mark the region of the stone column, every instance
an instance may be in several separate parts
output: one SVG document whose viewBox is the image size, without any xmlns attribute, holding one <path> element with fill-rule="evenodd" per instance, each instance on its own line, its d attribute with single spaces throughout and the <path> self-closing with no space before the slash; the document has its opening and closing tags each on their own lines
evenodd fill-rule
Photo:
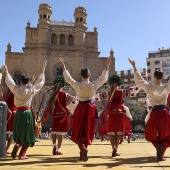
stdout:
<svg viewBox="0 0 170 170">
<path fill-rule="evenodd" d="M 7 118 L 7 104 L 5 102 L 1 101 L 0 102 L 0 158 L 6 156 L 6 134 Z"/>
</svg>

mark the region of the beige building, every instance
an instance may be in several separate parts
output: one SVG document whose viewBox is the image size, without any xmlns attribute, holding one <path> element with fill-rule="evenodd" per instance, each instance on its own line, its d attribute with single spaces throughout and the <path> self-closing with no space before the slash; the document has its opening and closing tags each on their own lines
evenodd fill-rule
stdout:
<svg viewBox="0 0 170 170">
<path fill-rule="evenodd" d="M 167 82 L 167 77 L 170 76 L 170 49 L 166 49 L 162 48 L 161 50 L 160 47 L 157 51 L 149 52 L 148 54 L 148 58 L 146 59 L 147 61 L 147 70 L 149 78 L 149 82 L 153 82 L 154 72 L 154 71 L 158 69 L 162 69 L 164 73 L 164 78 L 163 82 Z"/>
<path fill-rule="evenodd" d="M 87 22 L 86 23 L 87 15 L 87 10 L 83 7 L 76 7 L 74 14 L 74 22 L 58 21 L 52 21 L 51 18 L 52 10 L 50 5 L 44 3 L 40 5 L 38 10 L 39 16 L 37 27 L 31 27 L 30 21 L 27 24 L 26 29 L 26 33 L 25 46 L 22 48 L 24 52 L 12 52 L 12 47 L 10 43 L 7 46 L 6 57 L 5 62 L 8 68 L 11 75 L 19 79 L 21 74 L 27 74 L 31 76 L 39 74 L 42 68 L 42 63 L 46 60 L 48 61 L 45 74 L 46 78 L 45 85 L 41 91 L 33 100 L 32 104 L 35 109 L 37 109 L 42 95 L 49 87 L 53 85 L 54 78 L 58 75 L 62 75 L 62 68 L 59 60 L 61 56 L 65 60 L 66 66 L 73 78 L 79 81 L 81 80 L 80 76 L 80 72 L 81 68 L 86 67 L 90 69 L 92 73 L 91 80 L 96 80 L 102 71 L 105 67 L 106 61 L 106 57 L 99 57 L 100 53 L 98 50 L 98 34 L 96 26 L 93 31 L 88 31 Z M 110 65 L 110 69 L 109 74 L 111 75 L 115 73 L 115 62 L 114 53 L 112 49 L 109 53 L 108 51 L 108 56 L 111 55 L 113 58 Z M 5 85 L 4 78 L 5 76 L 3 72 L 2 79 L 2 88 L 3 90 Z"/>
</svg>

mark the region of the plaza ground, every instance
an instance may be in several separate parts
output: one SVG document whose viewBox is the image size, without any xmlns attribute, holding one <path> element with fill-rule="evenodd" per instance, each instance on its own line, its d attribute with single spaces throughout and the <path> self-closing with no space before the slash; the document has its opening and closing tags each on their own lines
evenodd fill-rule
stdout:
<svg viewBox="0 0 170 170">
<path fill-rule="evenodd" d="M 18 157 L 14 160 L 8 154 L 6 157 L 0 158 L 0 170 L 33 170 L 37 169 L 46 170 L 82 170 L 86 169 L 95 170 L 114 169 L 119 170 L 127 170 L 131 169 L 136 170 L 142 169 L 147 170 L 157 169 L 155 170 L 170 170 L 170 149 L 167 149 L 165 155 L 166 161 L 160 162 L 156 162 L 156 152 L 154 148 L 151 143 L 149 143 L 143 139 L 139 139 L 130 143 L 130 144 L 126 141 L 119 145 L 119 150 L 120 156 L 112 158 L 111 155 L 111 147 L 109 142 L 107 141 L 94 140 L 93 145 L 88 147 L 88 153 L 89 161 L 85 162 L 79 160 L 79 151 L 77 145 L 68 139 L 64 139 L 63 143 L 62 148 L 63 155 L 52 155 L 52 144 L 51 140 L 41 140 L 40 142 L 36 142 L 36 145 L 33 147 L 28 149 L 27 154 L 30 158 L 26 160 L 19 160 Z M 12 149 L 15 143 L 13 143 L 10 149 Z"/>
</svg>

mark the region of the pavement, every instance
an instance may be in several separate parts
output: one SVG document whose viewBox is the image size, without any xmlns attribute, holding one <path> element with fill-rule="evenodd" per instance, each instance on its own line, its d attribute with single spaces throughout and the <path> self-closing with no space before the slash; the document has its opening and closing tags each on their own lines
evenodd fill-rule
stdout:
<svg viewBox="0 0 170 170">
<path fill-rule="evenodd" d="M 120 156 L 112 158 L 111 155 L 111 146 L 109 141 L 105 141 L 101 142 L 99 139 L 95 139 L 92 145 L 88 147 L 88 156 L 89 158 L 87 162 L 79 161 L 79 150 L 76 144 L 72 142 L 72 141 L 68 139 L 64 139 L 63 142 L 62 149 L 63 155 L 52 155 L 52 144 L 51 140 L 40 140 L 40 142 L 36 142 L 35 146 L 28 149 L 27 154 L 29 157 L 29 159 L 23 160 L 18 159 L 18 156 L 14 161 L 8 154 L 6 157 L 0 158 L 0 170 L 39 170 L 37 169 L 44 170 L 87 170 L 85 169 L 92 170 L 103 170 L 108 169 L 123 170 L 127 170 L 131 169 L 136 170 L 162 170 L 162 169 L 166 170 L 170 170 L 170 149 L 167 149 L 165 155 L 166 161 L 156 162 L 156 151 L 152 144 L 148 142 L 144 139 L 138 139 L 129 143 L 126 141 L 119 145 L 119 150 Z M 14 142 L 10 148 L 12 150 Z"/>
</svg>

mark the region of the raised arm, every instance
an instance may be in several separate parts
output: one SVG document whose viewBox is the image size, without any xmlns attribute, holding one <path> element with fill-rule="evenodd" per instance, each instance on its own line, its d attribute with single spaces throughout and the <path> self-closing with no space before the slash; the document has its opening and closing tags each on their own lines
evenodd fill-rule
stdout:
<svg viewBox="0 0 170 170">
<path fill-rule="evenodd" d="M 103 71 L 102 74 L 95 82 L 96 89 L 100 88 L 108 79 L 108 72 L 110 64 L 110 63 L 112 56 L 109 56 L 106 61 L 106 67 Z"/>
<path fill-rule="evenodd" d="M 42 73 L 44 73 L 46 68 L 47 60 L 44 62 L 43 61 L 42 69 Z"/>
<path fill-rule="evenodd" d="M 62 58 L 60 58 L 60 61 L 62 65 L 63 69 L 63 75 L 66 81 L 67 81 L 75 90 L 77 86 L 78 81 L 77 83 L 72 77 L 68 71 L 65 66 L 64 59 Z"/>
<path fill-rule="evenodd" d="M 150 85 L 149 85 L 147 81 L 143 79 L 139 71 L 140 70 L 137 70 L 135 61 L 133 59 L 133 61 L 130 59 L 128 59 L 134 70 L 134 80 L 137 86 L 138 86 L 144 90 L 146 92 L 147 92 Z"/>
<path fill-rule="evenodd" d="M 9 75 L 8 69 L 5 63 L 4 62 L 4 67 L 6 74 L 5 82 L 6 84 L 13 93 L 14 91 L 14 89 L 16 85 L 13 79 L 10 74 Z"/>
<path fill-rule="evenodd" d="M 109 56 L 106 61 L 106 69 L 109 69 L 112 56 Z"/>
<path fill-rule="evenodd" d="M 36 81 L 34 83 L 33 87 L 34 93 L 33 91 L 34 95 L 43 87 L 43 86 L 45 82 L 45 75 L 44 74 L 47 62 L 47 59 L 44 63 L 43 61 L 42 68 L 42 72 L 38 77 Z"/>
<path fill-rule="evenodd" d="M 135 71 L 137 71 L 136 66 L 136 65 L 135 61 L 128 58 L 128 59 L 134 70 Z"/>
</svg>

